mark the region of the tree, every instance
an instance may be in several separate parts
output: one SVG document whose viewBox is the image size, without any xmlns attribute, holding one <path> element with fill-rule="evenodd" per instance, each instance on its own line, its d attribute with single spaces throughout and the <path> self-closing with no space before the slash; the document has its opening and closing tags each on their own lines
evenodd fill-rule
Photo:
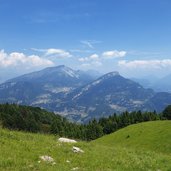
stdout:
<svg viewBox="0 0 171 171">
<path fill-rule="evenodd" d="M 102 136 L 103 134 L 103 130 L 102 126 L 99 125 L 95 119 L 94 119 L 87 125 L 87 129 L 86 132 L 87 130 L 86 134 L 87 140 L 93 140 L 98 138 Z"/>
<path fill-rule="evenodd" d="M 171 120 L 171 105 L 170 105 L 166 107 L 163 112 L 163 117 L 169 120 Z"/>
</svg>

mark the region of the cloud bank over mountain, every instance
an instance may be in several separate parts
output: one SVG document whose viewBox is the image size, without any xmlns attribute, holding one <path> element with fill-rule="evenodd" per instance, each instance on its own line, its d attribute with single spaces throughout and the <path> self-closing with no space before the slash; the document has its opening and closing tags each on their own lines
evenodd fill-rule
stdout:
<svg viewBox="0 0 171 171">
<path fill-rule="evenodd" d="M 37 67 L 42 66 L 46 67 L 47 66 L 51 66 L 55 64 L 50 60 L 43 58 L 40 57 L 36 55 L 25 55 L 24 53 L 14 52 L 7 54 L 9 53 L 7 53 L 3 50 L 1 50 L 0 53 L 0 65 L 2 68 L 11 67 L 17 67 L 15 66 L 22 67 L 20 66 L 25 67 Z"/>
</svg>

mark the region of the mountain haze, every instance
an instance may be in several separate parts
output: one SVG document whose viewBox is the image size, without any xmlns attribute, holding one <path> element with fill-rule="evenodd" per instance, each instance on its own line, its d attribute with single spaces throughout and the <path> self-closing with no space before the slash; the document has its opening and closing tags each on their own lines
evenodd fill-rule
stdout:
<svg viewBox="0 0 171 171">
<path fill-rule="evenodd" d="M 171 92 L 171 74 L 168 75 L 158 80 L 153 86 L 156 91 Z"/>
</svg>

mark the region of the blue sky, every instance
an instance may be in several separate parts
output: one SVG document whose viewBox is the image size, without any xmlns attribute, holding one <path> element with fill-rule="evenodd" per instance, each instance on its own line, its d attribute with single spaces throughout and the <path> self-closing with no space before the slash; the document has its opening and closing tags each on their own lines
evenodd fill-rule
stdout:
<svg viewBox="0 0 171 171">
<path fill-rule="evenodd" d="M 94 69 L 104 73 L 117 70 L 126 77 L 142 77 L 149 75 L 163 76 L 171 73 L 171 0 L 79 0 L 0 0 L 0 79 L 3 80 L 18 75 L 32 71 L 38 70 L 50 66 L 54 66 L 63 64 L 76 69 Z"/>
</svg>

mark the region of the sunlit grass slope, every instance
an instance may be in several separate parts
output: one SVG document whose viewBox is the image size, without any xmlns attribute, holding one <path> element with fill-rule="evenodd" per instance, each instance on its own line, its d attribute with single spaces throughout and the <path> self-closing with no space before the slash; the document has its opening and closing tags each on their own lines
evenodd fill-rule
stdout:
<svg viewBox="0 0 171 171">
<path fill-rule="evenodd" d="M 121 129 L 114 133 L 110 135 L 105 136 L 95 141 L 97 143 L 110 146 L 115 146 L 117 145 L 122 146 L 126 148 L 131 147 L 137 149 L 141 149 L 153 151 L 161 153 L 171 154 L 171 121 L 153 121 L 151 122 L 147 122 L 131 125 L 123 129 Z"/>
<path fill-rule="evenodd" d="M 171 121 L 157 121 L 155 122 L 150 122 L 132 125 L 118 131 L 112 134 L 89 143 L 85 142 L 80 142 L 73 145 L 80 147 L 85 153 L 77 154 L 72 152 L 72 144 L 60 144 L 57 140 L 57 136 L 26 133 L 0 129 L 0 170 L 3 171 L 25 171 L 29 170 L 52 171 L 50 170 L 59 171 L 69 171 L 75 168 L 76 169 L 82 171 L 130 171 L 134 170 L 137 171 L 145 170 L 158 171 L 171 170 Z M 55 160 L 56 164 L 54 165 L 42 161 L 39 163 L 40 159 L 38 158 L 43 155 L 49 155 Z M 71 162 L 66 162 L 68 160 Z"/>
</svg>

